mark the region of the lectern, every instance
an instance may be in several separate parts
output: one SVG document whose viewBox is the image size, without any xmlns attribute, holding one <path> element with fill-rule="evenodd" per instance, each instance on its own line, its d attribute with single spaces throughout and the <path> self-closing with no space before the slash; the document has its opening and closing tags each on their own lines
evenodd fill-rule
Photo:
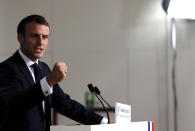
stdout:
<svg viewBox="0 0 195 131">
<path fill-rule="evenodd" d="M 128 124 L 111 124 L 95 125 L 84 125 L 68 126 L 62 126 L 61 125 L 55 126 L 51 126 L 50 129 L 52 131 L 154 131 L 154 123 L 150 121 L 144 121 L 140 122 L 132 122 Z"/>
</svg>

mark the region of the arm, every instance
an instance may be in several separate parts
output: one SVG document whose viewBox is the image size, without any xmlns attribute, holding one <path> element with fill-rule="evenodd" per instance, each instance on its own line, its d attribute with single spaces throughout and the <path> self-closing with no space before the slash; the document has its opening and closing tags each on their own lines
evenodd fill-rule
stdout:
<svg viewBox="0 0 195 131">
<path fill-rule="evenodd" d="M 103 117 L 99 115 L 88 109 L 76 101 L 71 99 L 69 96 L 70 95 L 65 94 L 60 87 L 56 84 L 53 88 L 54 88 L 52 96 L 52 107 L 57 111 L 63 115 L 69 117 L 69 118 L 74 120 L 80 123 L 88 125 L 100 124 Z"/>
<path fill-rule="evenodd" d="M 96 124 L 100 124 L 103 117 L 99 115 L 88 109 L 79 103 L 69 97 L 69 95 L 65 94 L 62 90 L 57 83 L 58 82 L 62 81 L 66 76 L 67 70 L 65 63 L 61 62 L 57 63 L 56 63 L 51 73 L 46 77 L 47 81 L 50 86 L 53 86 L 52 103 L 52 107 L 58 111 L 60 113 L 74 120 L 83 124 L 91 124 L 89 125 Z"/>
</svg>

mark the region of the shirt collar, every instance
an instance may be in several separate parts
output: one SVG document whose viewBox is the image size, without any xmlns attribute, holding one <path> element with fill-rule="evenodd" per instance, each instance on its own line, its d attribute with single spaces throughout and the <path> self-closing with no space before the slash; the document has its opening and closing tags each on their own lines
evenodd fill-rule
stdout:
<svg viewBox="0 0 195 131">
<path fill-rule="evenodd" d="M 36 62 L 34 62 L 30 59 L 24 54 L 23 54 L 21 50 L 19 48 L 19 53 L 21 57 L 22 57 L 25 62 L 25 64 L 29 67 L 35 63 L 39 64 L 38 63 L 38 59 L 37 58 Z"/>
</svg>

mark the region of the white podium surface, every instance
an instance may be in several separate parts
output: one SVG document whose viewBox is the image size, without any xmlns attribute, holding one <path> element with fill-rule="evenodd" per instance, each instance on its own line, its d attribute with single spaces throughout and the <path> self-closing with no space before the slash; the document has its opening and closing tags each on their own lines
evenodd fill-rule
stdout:
<svg viewBox="0 0 195 131">
<path fill-rule="evenodd" d="M 56 126 L 51 126 L 50 129 L 52 131 L 154 131 L 154 123 L 149 121 L 144 121 L 140 122 L 132 122 L 128 124 L 111 124 L 95 125 L 82 125 L 68 126 L 64 126 L 60 125 Z"/>
</svg>

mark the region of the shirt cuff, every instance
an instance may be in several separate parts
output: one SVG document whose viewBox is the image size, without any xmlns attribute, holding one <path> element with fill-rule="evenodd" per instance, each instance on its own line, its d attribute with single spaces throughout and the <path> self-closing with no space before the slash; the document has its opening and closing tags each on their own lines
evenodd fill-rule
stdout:
<svg viewBox="0 0 195 131">
<path fill-rule="evenodd" d="M 51 94 L 53 93 L 53 88 L 49 86 L 46 80 L 46 77 L 44 77 L 44 78 L 40 80 L 41 88 L 43 93 L 46 97 Z"/>
<path fill-rule="evenodd" d="M 104 118 L 102 119 L 100 124 L 108 124 L 108 119 L 106 118 Z"/>
</svg>

